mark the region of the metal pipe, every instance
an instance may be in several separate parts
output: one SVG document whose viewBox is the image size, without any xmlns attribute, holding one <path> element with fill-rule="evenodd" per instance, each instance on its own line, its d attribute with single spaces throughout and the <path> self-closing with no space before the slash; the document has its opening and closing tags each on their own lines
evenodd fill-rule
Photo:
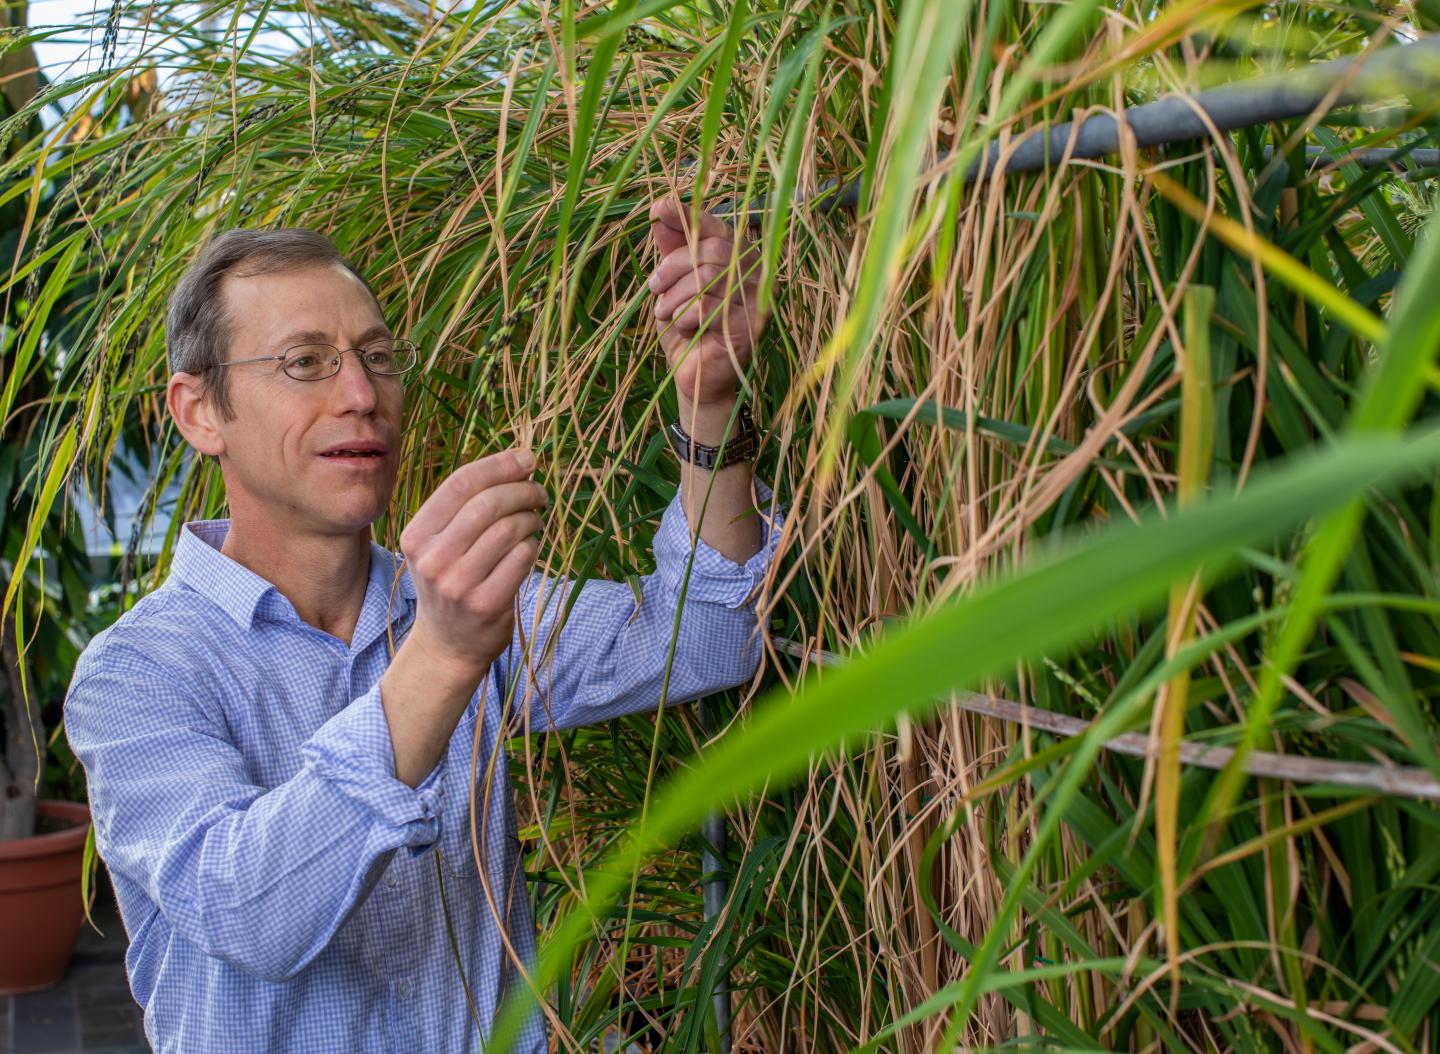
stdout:
<svg viewBox="0 0 1440 1054">
<path fill-rule="evenodd" d="M 1439 33 L 1404 46 L 1382 49 L 1360 58 L 1348 57 L 1187 95 L 1174 95 L 1124 110 L 1124 127 L 1137 146 L 1154 146 L 1209 137 L 1212 127 L 1221 132 L 1297 117 L 1398 94 L 1428 94 L 1440 101 L 1440 37 Z M 1099 112 L 1077 123 L 1072 121 L 1025 132 L 1002 159 L 1002 144 L 992 141 L 983 157 L 972 163 L 962 177 L 966 183 L 986 176 L 1039 170 L 1060 164 L 1069 149 L 1070 159 L 1094 159 L 1120 151 L 1122 123 L 1112 114 Z M 859 206 L 859 181 L 840 184 L 831 179 L 802 203 L 823 211 Z M 748 225 L 758 225 L 767 211 L 765 194 L 747 212 Z M 1365 158 L 1373 164 L 1391 163 L 1383 152 L 1363 151 L 1346 157 Z M 711 211 L 724 215 L 732 213 L 733 203 L 723 202 Z M 1440 164 L 1440 151 L 1426 151 L 1430 166 Z M 950 154 L 942 151 L 937 160 L 943 162 Z"/>
<path fill-rule="evenodd" d="M 1307 147 L 1305 153 L 1311 169 L 1355 163 L 1364 168 L 1391 167 L 1399 171 L 1419 171 L 1440 169 L 1440 149 L 1430 148 L 1373 148 L 1333 154 L 1321 147 Z M 1274 147 L 1266 147 L 1265 152 L 1268 160 L 1274 153 Z"/>
<path fill-rule="evenodd" d="M 704 882 L 703 893 L 704 914 L 706 919 L 718 919 L 728 896 L 728 882 L 720 871 L 725 865 L 726 830 L 723 814 L 711 813 L 702 821 L 702 834 L 707 844 L 703 852 L 702 867 L 711 876 Z M 728 1054 L 731 1049 L 730 1022 L 732 1008 L 728 984 L 728 974 L 722 973 L 716 980 L 712 998 L 722 1054 Z"/>
<path fill-rule="evenodd" d="M 1429 801 L 1440 801 L 1440 783 L 1424 768 L 1343 761 L 1252 750 L 1243 767 L 1249 775 L 1297 782 L 1339 785 L 1395 797 L 1409 797 Z M 958 690 L 950 694 L 950 704 L 965 711 L 1028 727 L 1056 736 L 1075 737 L 1089 732 L 1091 722 L 996 697 Z M 1179 758 L 1184 765 L 1219 770 L 1229 763 L 1236 751 L 1232 747 L 1183 740 Z M 1100 744 L 1107 751 L 1143 758 L 1157 758 L 1157 747 L 1146 734 L 1123 733 Z M 840 666 L 847 660 L 843 655 L 777 636 L 773 641 L 782 650 L 795 657 L 808 658 L 823 666 Z"/>
<path fill-rule="evenodd" d="M 1440 168 L 1440 149 L 1428 148 L 1375 148 L 1333 152 L 1317 146 L 1305 147 L 1306 168 L 1312 172 L 1353 163 L 1362 168 L 1389 168 L 1398 174 L 1418 176 L 1425 173 L 1433 173 Z M 1275 148 L 1268 146 L 1263 149 L 1267 162 L 1274 158 Z"/>
<path fill-rule="evenodd" d="M 702 821 L 701 832 L 705 844 L 702 854 L 702 871 L 708 876 L 703 883 L 703 913 L 706 920 L 718 920 L 729 894 L 728 881 L 725 876 L 727 836 L 723 812 L 716 811 L 707 815 Z M 722 972 L 717 979 L 712 997 L 721 1054 L 729 1054 L 732 1045 L 731 1034 L 731 1017 L 732 1009 L 727 972 Z M 708 737 L 716 732 L 714 717 L 708 700 L 702 699 L 697 705 L 697 713 L 703 733 Z"/>
</svg>

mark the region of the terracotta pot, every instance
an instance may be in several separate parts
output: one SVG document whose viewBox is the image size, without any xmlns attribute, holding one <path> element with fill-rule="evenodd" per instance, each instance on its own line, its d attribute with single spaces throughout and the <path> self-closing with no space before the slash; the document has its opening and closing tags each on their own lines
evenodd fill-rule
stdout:
<svg viewBox="0 0 1440 1054">
<path fill-rule="evenodd" d="M 82 803 L 42 800 L 37 803 L 37 817 L 50 816 L 72 824 L 61 831 L 19 839 L 0 840 L 0 995 L 44 990 L 63 980 L 83 919 L 81 880 L 84 847 L 90 822 L 89 807 Z"/>
</svg>

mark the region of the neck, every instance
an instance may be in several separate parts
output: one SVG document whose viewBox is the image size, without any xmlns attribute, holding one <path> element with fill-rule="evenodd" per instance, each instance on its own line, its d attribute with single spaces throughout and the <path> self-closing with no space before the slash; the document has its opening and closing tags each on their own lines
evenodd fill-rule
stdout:
<svg viewBox="0 0 1440 1054">
<path fill-rule="evenodd" d="M 302 621 L 349 644 L 362 607 L 369 575 L 370 551 L 370 528 L 350 534 L 320 534 L 284 528 L 268 517 L 247 515 L 243 509 L 232 509 L 231 522 L 220 552 L 273 584 L 291 602 Z"/>
</svg>

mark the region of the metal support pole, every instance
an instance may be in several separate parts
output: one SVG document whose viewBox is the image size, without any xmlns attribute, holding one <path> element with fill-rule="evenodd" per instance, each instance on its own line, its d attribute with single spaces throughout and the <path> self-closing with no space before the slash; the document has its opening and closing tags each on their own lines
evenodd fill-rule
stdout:
<svg viewBox="0 0 1440 1054">
<path fill-rule="evenodd" d="M 703 884 L 703 905 L 704 919 L 708 922 L 718 919 L 729 894 L 728 883 L 724 871 L 726 867 L 726 829 L 723 813 L 715 812 L 706 816 L 702 822 L 701 831 L 706 844 L 702 854 L 702 870 L 708 875 Z M 712 998 L 722 1054 L 728 1054 L 731 1049 L 730 1025 L 732 1008 L 727 973 L 720 973 Z M 716 727 L 708 700 L 703 699 L 696 705 L 701 729 L 707 737 L 713 734 Z"/>
</svg>

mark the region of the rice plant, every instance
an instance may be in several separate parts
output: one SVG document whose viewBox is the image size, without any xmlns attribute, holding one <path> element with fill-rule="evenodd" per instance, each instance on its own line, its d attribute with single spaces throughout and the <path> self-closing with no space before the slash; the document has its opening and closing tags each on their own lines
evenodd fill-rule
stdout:
<svg viewBox="0 0 1440 1054">
<path fill-rule="evenodd" d="M 0 399 L 6 435 L 26 378 L 53 375 L 34 478 L 95 485 L 118 444 L 155 450 L 184 488 L 178 521 L 223 514 L 219 475 L 188 458 L 164 415 L 162 304 L 203 239 L 233 225 L 324 229 L 371 277 L 396 326 L 429 351 L 408 403 L 407 472 L 376 538 L 387 546 L 437 482 L 462 461 L 518 441 L 533 445 L 554 498 L 542 556 L 550 573 L 623 579 L 650 570 L 649 537 L 678 479 L 660 430 L 676 409 L 646 298 L 648 205 L 662 194 L 754 222 L 771 322 L 746 386 L 767 438 L 757 471 L 788 510 L 782 553 L 761 600 L 767 659 L 755 684 L 709 701 L 706 722 L 687 707 L 512 743 L 511 761 L 558 1048 L 587 1051 L 606 1034 L 676 1052 L 718 1049 L 713 995 L 733 989 L 732 1050 L 780 1051 L 969 1049 L 1423 1051 L 1440 1044 L 1437 498 L 1433 418 L 1440 244 L 1427 237 L 1434 182 L 1403 156 L 1432 145 L 1437 97 L 1425 83 L 1382 84 L 1357 103 L 1192 141 L 986 179 L 966 178 L 973 161 L 1035 127 L 1326 60 L 1391 50 L 1435 27 L 1432 7 L 1235 2 L 1022 4 L 993 0 L 627 0 L 593 5 L 482 0 L 454 9 L 357 4 L 147 5 L 143 50 L 46 87 L 1 128 L 0 208 L 16 215 L 5 298 L 18 308 Z M 703 912 L 700 815 L 724 809 L 728 902 L 716 918 Z M 1347 150 L 1399 148 L 1399 167 L 1364 167 Z M 130 568 L 144 586 L 164 578 L 166 555 Z M 55 103 L 67 115 L 44 133 L 25 122 Z M 142 17 L 117 3 L 105 42 Z M 856 189 L 855 209 L 828 206 L 836 182 Z M 49 492 L 37 486 L 31 522 L 51 514 Z"/>
</svg>

